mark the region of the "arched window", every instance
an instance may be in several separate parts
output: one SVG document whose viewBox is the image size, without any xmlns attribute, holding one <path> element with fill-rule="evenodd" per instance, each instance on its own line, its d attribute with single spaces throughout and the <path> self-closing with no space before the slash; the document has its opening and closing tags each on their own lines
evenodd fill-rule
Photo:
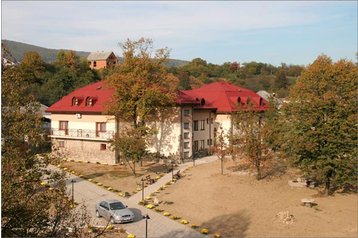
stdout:
<svg viewBox="0 0 358 238">
<path fill-rule="evenodd" d="M 201 100 L 201 104 L 202 106 L 205 105 L 205 99 L 203 97 Z"/>
<path fill-rule="evenodd" d="M 87 97 L 86 100 L 86 106 L 92 106 L 93 104 L 93 99 L 91 97 Z"/>
<path fill-rule="evenodd" d="M 75 97 L 73 97 L 72 100 L 72 106 L 78 106 L 79 104 L 79 99 Z"/>
<path fill-rule="evenodd" d="M 238 105 L 241 105 L 242 101 L 241 102 L 241 97 L 238 97 L 237 100 Z"/>
</svg>

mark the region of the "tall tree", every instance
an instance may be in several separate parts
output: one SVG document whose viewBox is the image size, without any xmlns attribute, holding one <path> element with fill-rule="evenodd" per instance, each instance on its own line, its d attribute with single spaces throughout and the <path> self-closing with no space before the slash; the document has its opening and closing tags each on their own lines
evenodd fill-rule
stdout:
<svg viewBox="0 0 358 238">
<path fill-rule="evenodd" d="M 338 188 L 351 188 L 356 186 L 358 172 L 357 149 L 357 137 L 358 133 L 357 128 L 357 102 L 358 68 L 355 64 L 349 61 L 343 60 L 333 63 L 329 57 L 322 55 L 317 58 L 303 73 L 291 90 L 288 103 L 283 107 L 283 115 L 287 130 L 285 147 L 287 152 L 293 156 L 295 164 L 304 170 L 307 175 L 314 177 L 320 182 L 324 183 L 326 193 L 328 194 Z"/>
<path fill-rule="evenodd" d="M 2 111 L 2 127 L 1 134 L 3 142 L 2 146 L 1 193 L 2 198 L 1 203 L 1 232 L 3 237 L 63 237 L 68 236 L 77 237 L 82 236 L 80 226 L 84 226 L 88 218 L 81 208 L 75 211 L 67 195 L 64 175 L 53 171 L 48 168 L 50 160 L 56 161 L 56 158 L 51 158 L 44 154 L 40 154 L 43 150 L 46 141 L 43 135 L 41 117 L 38 112 L 39 106 L 27 89 L 30 82 L 22 70 L 18 67 L 12 67 L 2 71 Z M 72 233 L 68 234 L 68 228 L 72 228 Z M 57 185 L 51 188 L 47 185 Z"/>
<path fill-rule="evenodd" d="M 272 153 L 270 148 L 265 140 L 264 140 L 268 125 L 266 120 L 264 122 L 264 116 L 263 112 L 259 112 L 254 109 L 252 102 L 248 102 L 248 106 L 239 106 L 237 113 L 234 116 L 234 124 L 237 131 L 233 137 L 232 142 L 238 154 L 243 156 L 247 158 L 251 164 L 255 167 L 257 175 L 256 176 L 257 180 L 263 179 L 262 169 L 263 163 L 267 160 L 272 158 Z"/>
<path fill-rule="evenodd" d="M 168 73 L 164 65 L 169 55 L 168 48 L 153 50 L 153 44 L 152 40 L 142 38 L 136 41 L 128 40 L 121 45 L 124 62 L 118 67 L 115 72 L 108 77 L 106 81 L 115 88 L 114 102 L 107 110 L 112 113 L 122 120 L 130 122 L 134 130 L 139 130 L 142 137 L 146 137 L 146 121 L 149 117 L 158 113 L 162 107 L 174 106 L 175 92 L 178 80 Z M 131 131 L 135 134 L 138 132 Z"/>
</svg>

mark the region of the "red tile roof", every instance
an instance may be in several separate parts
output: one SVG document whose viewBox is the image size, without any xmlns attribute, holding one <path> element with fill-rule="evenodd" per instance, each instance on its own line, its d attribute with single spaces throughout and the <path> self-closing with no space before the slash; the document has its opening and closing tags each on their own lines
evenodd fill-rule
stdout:
<svg viewBox="0 0 358 238">
<path fill-rule="evenodd" d="M 110 102 L 111 98 L 115 91 L 114 89 L 106 86 L 103 81 L 101 81 L 86 86 L 78 89 L 69 94 L 58 101 L 49 107 L 46 111 L 53 113 L 70 112 L 74 112 L 101 113 L 105 111 L 106 103 Z M 88 98 L 92 98 L 92 105 L 86 105 L 86 101 Z M 74 97 L 78 99 L 78 105 L 72 105 Z"/>
<path fill-rule="evenodd" d="M 226 82 L 216 82 L 191 90 L 184 90 L 178 91 L 176 102 L 180 105 L 192 105 L 196 108 L 203 109 L 215 109 L 220 113 L 229 113 L 237 110 L 237 104 L 239 100 L 245 108 L 248 98 L 254 102 L 254 109 L 259 111 L 268 109 L 268 102 L 252 91 L 247 89 L 236 86 Z M 59 100 L 47 109 L 47 112 L 56 113 L 76 112 L 99 113 L 103 113 L 105 110 L 106 104 L 110 102 L 115 90 L 105 85 L 103 81 L 100 81 L 78 89 Z M 93 98 L 93 106 L 86 105 L 86 101 L 89 97 Z M 78 105 L 73 105 L 73 101 L 76 97 L 78 100 Z"/>
<path fill-rule="evenodd" d="M 263 110 L 267 110 L 268 106 L 268 102 L 262 98 L 254 92 L 250 90 L 236 86 L 227 82 L 213 82 L 215 83 L 208 84 L 196 89 L 190 90 L 182 90 L 180 95 L 185 95 L 187 102 L 189 98 L 193 101 L 201 102 L 204 98 L 203 105 L 198 105 L 198 108 L 216 108 L 218 113 L 227 113 L 237 111 L 238 100 L 240 100 L 244 107 L 244 109 L 248 98 L 254 102 L 254 109 L 259 111 Z M 261 105 L 259 104 L 261 99 Z M 180 99 L 176 101 L 181 101 Z"/>
</svg>

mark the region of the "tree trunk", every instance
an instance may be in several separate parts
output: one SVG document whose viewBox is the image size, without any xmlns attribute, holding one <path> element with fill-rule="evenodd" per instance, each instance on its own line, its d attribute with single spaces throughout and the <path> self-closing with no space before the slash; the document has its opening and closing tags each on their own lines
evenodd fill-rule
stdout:
<svg viewBox="0 0 358 238">
<path fill-rule="evenodd" d="M 330 176 L 327 175 L 326 177 L 325 186 L 325 195 L 327 195 L 327 197 L 330 193 Z"/>
<path fill-rule="evenodd" d="M 257 172 L 257 174 L 256 179 L 259 180 L 263 177 L 261 177 L 261 173 L 260 162 L 258 161 L 256 161 L 255 165 Z"/>
</svg>

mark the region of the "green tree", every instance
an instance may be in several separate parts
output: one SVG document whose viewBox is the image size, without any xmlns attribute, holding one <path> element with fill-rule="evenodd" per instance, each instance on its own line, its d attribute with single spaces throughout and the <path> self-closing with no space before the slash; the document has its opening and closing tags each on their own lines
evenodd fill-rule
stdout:
<svg viewBox="0 0 358 238">
<path fill-rule="evenodd" d="M 277 89 L 282 89 L 280 88 L 287 89 L 288 85 L 288 81 L 286 75 L 286 70 L 282 68 L 280 68 L 276 73 L 276 77 L 274 83 L 274 87 Z"/>
<path fill-rule="evenodd" d="M 121 44 L 124 61 L 121 65 L 117 67 L 116 72 L 110 75 L 106 80 L 109 84 L 115 88 L 114 103 L 108 108 L 108 112 L 116 116 L 120 119 L 131 123 L 133 128 L 140 130 L 142 136 L 138 140 L 138 144 L 147 134 L 146 129 L 146 121 L 149 117 L 157 114 L 163 108 L 170 106 L 174 106 L 175 92 L 178 81 L 173 75 L 168 73 L 164 65 L 167 60 L 169 53 L 166 48 L 153 51 L 153 44 L 152 40 L 142 38 L 136 41 L 127 40 L 125 43 Z"/>
<path fill-rule="evenodd" d="M 218 135 L 215 139 L 215 143 L 213 147 L 211 148 L 211 152 L 218 156 L 221 162 L 221 174 L 224 174 L 224 164 L 225 156 L 230 154 L 229 152 L 229 148 L 225 140 L 224 132 L 222 128 L 220 128 L 220 132 Z"/>
<path fill-rule="evenodd" d="M 48 166 L 50 161 L 56 162 L 58 158 L 49 156 L 45 154 L 40 154 L 48 143 L 43 135 L 41 117 L 38 113 L 39 105 L 28 91 L 27 87 L 30 83 L 25 74 L 19 67 L 12 67 L 2 71 L 2 111 L 2 128 L 1 133 L 3 145 L 2 143 L 1 198 L 1 232 L 3 237 L 75 237 L 86 236 L 79 227 L 85 225 L 89 220 L 83 209 L 73 209 L 73 205 L 67 195 L 64 174 L 53 171 Z M 69 233 L 68 228 L 73 230 Z"/>
<path fill-rule="evenodd" d="M 356 65 L 349 61 L 343 60 L 333 63 L 329 57 L 322 55 L 317 58 L 302 74 L 292 88 L 289 98 L 289 102 L 283 108 L 284 126 L 288 127 L 284 145 L 286 152 L 292 156 L 295 164 L 301 168 L 309 176 L 315 177 L 319 182 L 324 183 L 326 195 L 338 188 L 356 188 L 357 177 L 358 173 L 357 150 L 357 99 L 358 69 Z"/>
</svg>

